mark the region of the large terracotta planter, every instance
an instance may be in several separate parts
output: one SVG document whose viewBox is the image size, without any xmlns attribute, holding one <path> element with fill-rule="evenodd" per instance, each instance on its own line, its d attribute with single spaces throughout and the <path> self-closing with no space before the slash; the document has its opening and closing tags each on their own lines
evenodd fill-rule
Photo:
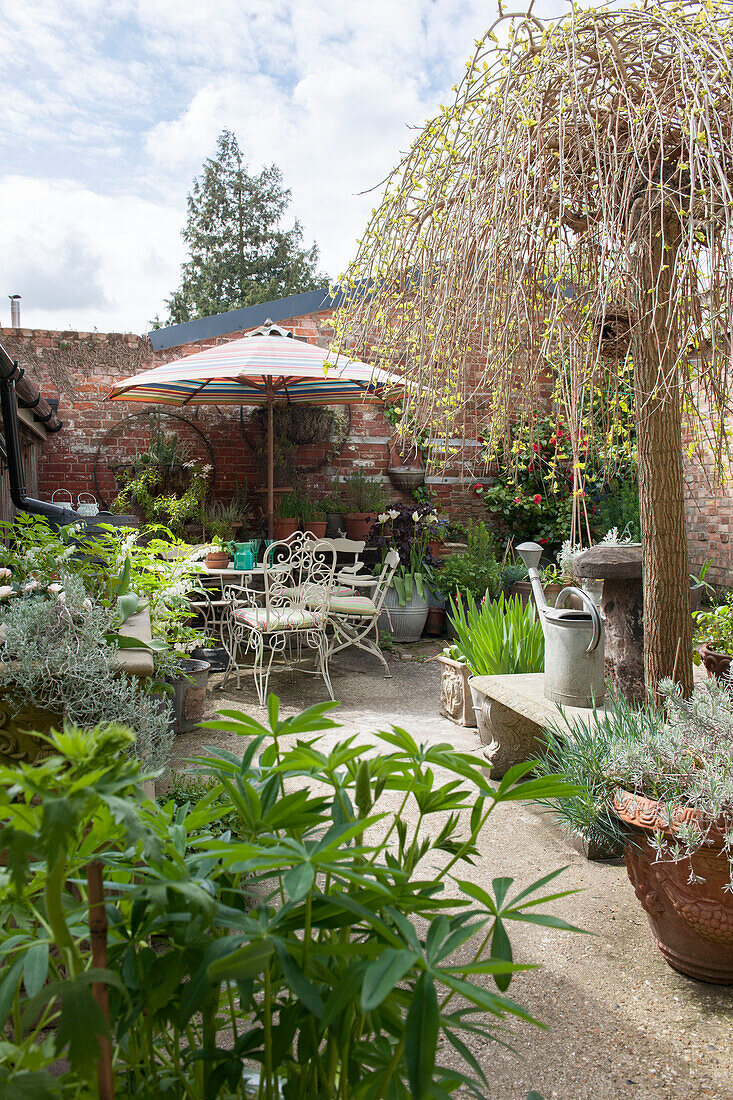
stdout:
<svg viewBox="0 0 733 1100">
<path fill-rule="evenodd" d="M 350 513 L 343 516 L 347 537 L 350 539 L 358 541 L 366 541 L 376 518 L 376 513 Z"/>
<path fill-rule="evenodd" d="M 704 829 L 704 822 L 698 811 L 682 806 L 673 808 L 669 825 L 663 804 L 619 788 L 613 798 L 613 810 L 630 831 L 630 843 L 625 844 L 624 853 L 628 874 L 637 896 L 647 914 L 653 937 L 668 964 L 678 971 L 702 981 L 728 985 L 733 984 L 733 896 L 723 889 L 729 881 L 729 862 L 722 848 L 723 834 L 714 827 L 703 846 L 689 860 L 655 862 L 655 852 L 648 842 L 655 830 L 673 839 L 677 827 L 685 822 L 698 821 Z M 703 881 L 689 884 L 690 868 Z"/>
<path fill-rule="evenodd" d="M 273 531 L 275 540 L 282 540 L 287 538 L 298 530 L 299 522 L 297 518 L 293 517 L 274 517 L 274 529 Z"/>
<path fill-rule="evenodd" d="M 326 536 L 327 523 L 326 519 L 321 521 L 312 521 L 303 524 L 304 530 L 308 531 L 320 539 L 325 538 Z"/>
<path fill-rule="evenodd" d="M 718 679 L 729 680 L 730 676 L 730 668 L 733 661 L 733 656 L 715 651 L 707 645 L 704 645 L 699 648 L 699 653 L 704 667 L 707 673 L 708 677 L 714 677 Z"/>
</svg>

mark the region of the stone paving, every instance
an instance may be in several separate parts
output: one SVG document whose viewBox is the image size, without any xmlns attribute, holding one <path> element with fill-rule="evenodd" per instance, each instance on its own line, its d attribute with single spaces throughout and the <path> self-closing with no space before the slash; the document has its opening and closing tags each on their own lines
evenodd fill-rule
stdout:
<svg viewBox="0 0 733 1100">
<path fill-rule="evenodd" d="M 515 977 L 509 994 L 547 1028 L 514 1025 L 504 1037 L 514 1051 L 495 1044 L 472 1047 L 487 1076 L 491 1100 L 521 1100 L 534 1088 L 547 1100 L 616 1100 L 620 1097 L 659 1100 L 733 1100 L 733 991 L 688 980 L 668 967 L 652 942 L 645 915 L 636 900 L 622 863 L 590 863 L 572 847 L 538 806 L 511 803 L 497 810 L 480 841 L 484 858 L 465 874 L 481 884 L 506 874 L 525 886 L 557 867 L 566 867 L 557 888 L 581 891 L 555 903 L 551 911 L 592 934 L 585 936 L 518 924 L 513 939 L 518 961 L 537 963 L 540 968 Z M 326 735 L 330 743 L 353 733 L 364 737 L 393 723 L 404 726 L 418 741 L 447 741 L 461 750 L 479 753 L 478 731 L 457 726 L 438 714 L 440 669 L 437 662 L 426 659 L 441 650 L 443 642 L 423 642 L 390 656 L 393 679 L 385 679 L 376 663 L 360 654 L 340 654 L 332 664 L 334 691 L 341 704 L 332 715 L 343 727 Z M 327 696 L 319 679 L 284 675 L 273 682 L 286 715 Z M 180 760 L 212 743 L 242 751 L 237 738 L 213 731 L 197 731 L 178 739 L 175 753 Z M 239 692 L 211 693 L 211 707 L 238 707 L 261 717 L 253 690 L 249 684 Z"/>
</svg>

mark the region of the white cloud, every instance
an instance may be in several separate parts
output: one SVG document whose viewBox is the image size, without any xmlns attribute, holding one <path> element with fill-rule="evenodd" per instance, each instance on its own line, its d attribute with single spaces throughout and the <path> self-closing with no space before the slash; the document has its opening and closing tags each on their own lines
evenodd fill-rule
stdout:
<svg viewBox="0 0 733 1100">
<path fill-rule="evenodd" d="M 252 171 L 272 162 L 280 167 L 293 198 L 290 214 L 302 222 L 306 243 L 318 242 L 322 268 L 334 276 L 346 265 L 378 194 L 360 194 L 383 180 L 411 140 L 411 130 L 448 100 L 478 37 L 493 17 L 483 0 L 246 0 L 36 0 L 7 9 L 3 30 L 14 70 L 0 74 L 6 124 L 0 146 L 13 175 L 0 177 L 0 216 L 8 293 L 22 292 L 24 322 L 44 326 L 142 330 L 179 281 L 186 194 L 223 128 L 234 130 Z M 539 0 L 546 15 L 567 7 L 563 0 Z M 64 295 L 64 270 L 77 289 Z"/>
<path fill-rule="evenodd" d="M 11 175 L 0 182 L 0 237 L 2 241 L 6 292 L 22 294 L 21 319 L 24 327 L 143 332 L 162 300 L 176 285 L 182 253 L 179 212 L 145 200 L 96 194 L 69 181 L 42 181 Z"/>
</svg>

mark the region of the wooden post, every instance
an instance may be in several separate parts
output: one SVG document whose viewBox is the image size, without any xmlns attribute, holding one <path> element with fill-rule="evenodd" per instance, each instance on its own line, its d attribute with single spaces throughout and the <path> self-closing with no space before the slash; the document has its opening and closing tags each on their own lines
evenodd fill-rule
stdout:
<svg viewBox="0 0 733 1100">
<path fill-rule="evenodd" d="M 88 864 L 86 872 L 88 893 L 89 912 L 88 919 L 89 923 L 93 968 L 98 969 L 107 969 L 107 935 L 108 927 L 105 907 L 102 865 L 98 860 Z M 98 1039 L 100 1050 L 97 1072 L 99 1100 L 114 1100 L 114 1083 L 111 1044 L 108 1037 L 99 1035 Z M 93 996 L 105 1020 L 109 1025 L 109 993 L 107 984 L 103 982 L 94 982 L 92 988 Z"/>
<path fill-rule="evenodd" d="M 268 378 L 266 382 L 267 402 L 267 431 L 268 437 L 267 446 L 268 460 L 267 479 L 267 516 L 268 538 L 272 539 L 274 535 L 274 459 L 273 418 L 274 390 L 272 379 Z"/>
<path fill-rule="evenodd" d="M 679 215 L 653 206 L 653 197 L 637 237 L 637 254 L 634 275 L 638 311 L 632 346 L 633 351 L 637 414 L 637 442 L 643 562 L 644 664 L 646 688 L 655 692 L 660 679 L 676 675 L 686 697 L 692 692 L 692 627 L 684 494 L 681 399 L 677 361 L 679 341 L 675 319 L 674 295 L 683 292 L 677 284 L 675 269 L 681 238 Z"/>
</svg>

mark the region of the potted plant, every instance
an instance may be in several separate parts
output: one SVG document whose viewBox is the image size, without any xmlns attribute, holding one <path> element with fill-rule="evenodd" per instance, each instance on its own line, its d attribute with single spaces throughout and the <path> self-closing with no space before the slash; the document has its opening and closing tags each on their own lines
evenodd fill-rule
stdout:
<svg viewBox="0 0 733 1100">
<path fill-rule="evenodd" d="M 217 535 L 211 541 L 206 554 L 205 561 L 207 568 L 214 569 L 223 569 L 229 566 L 231 558 L 229 546 L 224 543 L 221 536 Z"/>
<path fill-rule="evenodd" d="M 302 499 L 296 488 L 288 493 L 281 496 L 279 504 L 279 515 L 274 518 L 274 539 L 285 539 L 298 530 Z"/>
<path fill-rule="evenodd" d="M 434 586 L 436 591 L 446 599 L 448 630 L 451 637 L 455 637 L 450 608 L 450 599 L 481 601 L 488 594 L 489 598 L 494 598 L 500 590 L 501 580 L 500 568 L 495 556 L 493 537 L 482 522 L 469 525 L 466 529 L 467 549 L 464 553 L 451 554 L 435 572 Z"/>
<path fill-rule="evenodd" d="M 378 515 L 370 536 L 369 544 L 381 549 L 382 560 L 389 549 L 396 548 L 400 555 L 400 564 L 395 572 L 385 598 L 384 608 L 379 621 L 380 629 L 389 630 L 396 642 L 415 642 L 421 635 L 425 626 L 430 604 L 428 582 L 433 577 L 428 551 L 428 542 L 437 519 L 435 508 L 428 503 L 410 505 L 399 504 Z"/>
<path fill-rule="evenodd" d="M 304 531 L 309 531 L 319 538 L 326 538 L 327 518 L 326 512 L 323 506 L 320 502 L 316 502 L 309 498 L 303 497 L 300 502 L 299 516 L 302 527 Z"/>
<path fill-rule="evenodd" d="M 696 628 L 696 639 L 699 647 L 696 656 L 702 663 L 708 675 L 729 680 L 731 663 L 733 659 L 733 591 L 729 591 L 722 598 L 720 602 L 715 606 L 698 610 L 693 615 Z"/>
<path fill-rule="evenodd" d="M 584 792 L 569 799 L 547 801 L 558 819 L 575 833 L 623 845 L 628 874 L 637 896 L 646 911 L 655 941 L 667 962 L 679 971 L 703 981 L 733 985 L 733 707 L 733 695 L 714 678 L 699 684 L 688 701 L 670 680 L 658 684 L 665 707 L 655 710 L 650 705 L 636 709 L 619 696 L 613 709 L 578 722 L 570 739 L 560 725 L 547 731 L 547 746 L 537 770 L 548 774 L 558 771 L 583 786 Z"/>
<path fill-rule="evenodd" d="M 385 489 L 381 482 L 368 477 L 360 471 L 355 471 L 342 480 L 340 487 L 341 508 L 347 535 L 352 540 L 366 540 L 378 514 L 383 512 L 387 498 Z"/>
<path fill-rule="evenodd" d="M 478 678 L 484 676 L 512 675 L 542 672 L 544 665 L 544 636 L 541 623 L 533 604 L 524 604 L 518 596 L 506 598 L 502 592 L 496 600 L 485 599 L 478 603 L 473 600 L 451 599 L 450 611 L 457 637 L 456 645 L 452 649 L 452 658 L 465 664 L 469 673 L 467 680 L 482 745 L 492 746 L 491 763 L 493 776 L 500 777 L 513 765 L 532 757 L 536 749 L 533 736 L 528 739 L 522 735 L 521 726 L 514 729 L 511 744 L 502 740 L 491 726 Z"/>
</svg>

